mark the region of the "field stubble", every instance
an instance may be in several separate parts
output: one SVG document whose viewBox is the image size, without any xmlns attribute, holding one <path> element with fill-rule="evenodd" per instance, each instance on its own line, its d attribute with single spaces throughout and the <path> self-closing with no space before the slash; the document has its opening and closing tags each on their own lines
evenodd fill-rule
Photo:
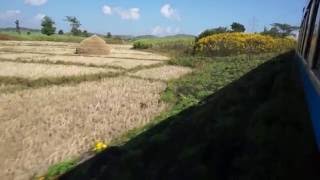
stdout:
<svg viewBox="0 0 320 180">
<path fill-rule="evenodd" d="M 167 86 L 163 81 L 152 81 L 148 79 L 165 80 L 179 77 L 190 69 L 171 66 L 163 66 L 169 58 L 148 52 L 132 50 L 130 45 L 111 45 L 112 53 L 108 56 L 79 56 L 73 54 L 77 44 L 71 43 L 34 42 L 16 41 L 0 41 L 0 159 L 4 162 L 0 164 L 0 179 L 27 179 L 35 175 L 44 173 L 49 166 L 71 158 L 81 157 L 84 153 L 90 150 L 95 140 L 111 141 L 120 137 L 130 130 L 142 127 L 166 109 L 167 104 L 162 101 L 160 96 Z M 131 73 L 140 75 L 140 78 L 127 77 Z M 104 74 L 100 78 L 99 74 Z"/>
<path fill-rule="evenodd" d="M 1 113 L 0 122 L 0 159 L 3 160 L 0 166 L 0 179 L 24 179 L 31 176 L 37 172 L 44 172 L 48 166 L 69 158 L 79 156 L 87 151 L 95 140 L 102 139 L 108 141 L 122 134 L 131 129 L 143 126 L 147 123 L 155 116 L 164 110 L 166 106 L 160 100 L 160 94 L 166 87 L 165 83 L 159 82 L 154 82 L 126 77 L 105 79 L 100 82 L 90 82 L 82 83 L 76 86 L 53 87 L 22 91 L 9 94 L 0 94 L 0 115 Z"/>
</svg>

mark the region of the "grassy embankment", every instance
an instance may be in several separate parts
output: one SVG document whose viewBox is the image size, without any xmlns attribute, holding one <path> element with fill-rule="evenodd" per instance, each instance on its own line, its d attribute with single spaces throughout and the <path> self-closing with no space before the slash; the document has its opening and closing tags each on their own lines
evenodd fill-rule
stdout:
<svg viewBox="0 0 320 180">
<path fill-rule="evenodd" d="M 184 101 L 188 105 L 179 107 L 184 100 L 177 101 L 169 118 L 164 120 L 140 134 L 122 146 L 110 148 L 75 169 L 60 179 L 241 179 L 319 179 L 319 163 L 316 159 L 316 149 L 302 89 L 297 80 L 296 68 L 292 60 L 294 57 L 292 52 L 280 56 L 273 58 L 239 79 L 228 85 L 221 83 L 222 89 L 208 88 L 215 93 L 199 101 Z M 195 86 L 204 87 L 210 84 L 217 87 L 205 77 L 204 83 L 186 84 L 179 82 L 172 84 L 178 91 L 170 90 L 173 97 L 180 97 L 184 99 L 186 94 L 193 97 L 202 97 L 202 93 L 198 94 L 199 90 Z M 225 66 L 221 72 L 211 68 L 211 75 L 218 75 L 225 71 L 230 72 L 225 74 L 230 76 L 235 73 L 230 66 Z M 242 67 L 238 64 L 234 67 Z M 187 92 L 183 92 L 186 88 Z"/>
</svg>

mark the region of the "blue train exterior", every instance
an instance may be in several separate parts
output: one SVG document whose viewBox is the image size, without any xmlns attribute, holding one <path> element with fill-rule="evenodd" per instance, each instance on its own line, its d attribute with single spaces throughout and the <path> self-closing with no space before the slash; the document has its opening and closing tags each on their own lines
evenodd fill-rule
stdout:
<svg viewBox="0 0 320 180">
<path fill-rule="evenodd" d="M 320 0 L 310 0 L 304 9 L 304 14 L 301 25 L 298 42 L 297 53 L 300 69 L 300 73 L 303 83 L 306 98 L 308 105 L 310 116 L 312 120 L 313 127 L 319 151 L 320 151 L 320 10 L 319 6 Z"/>
</svg>

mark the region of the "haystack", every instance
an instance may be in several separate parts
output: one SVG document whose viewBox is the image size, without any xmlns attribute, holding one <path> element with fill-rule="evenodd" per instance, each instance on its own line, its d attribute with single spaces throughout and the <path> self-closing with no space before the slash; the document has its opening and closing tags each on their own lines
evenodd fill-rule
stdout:
<svg viewBox="0 0 320 180">
<path fill-rule="evenodd" d="M 85 54 L 102 55 L 106 55 L 110 54 L 111 50 L 109 46 L 106 44 L 104 40 L 96 35 L 94 35 L 90 37 L 85 39 L 81 42 L 79 47 L 77 48 L 76 49 L 76 54 Z"/>
</svg>

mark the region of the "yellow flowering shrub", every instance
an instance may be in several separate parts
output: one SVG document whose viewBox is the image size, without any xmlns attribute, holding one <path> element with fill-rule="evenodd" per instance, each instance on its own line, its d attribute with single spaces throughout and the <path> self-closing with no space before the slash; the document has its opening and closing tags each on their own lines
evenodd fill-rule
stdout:
<svg viewBox="0 0 320 180">
<path fill-rule="evenodd" d="M 93 149 L 94 152 L 98 153 L 104 150 L 108 147 L 108 145 L 102 141 L 96 141 L 96 142 Z"/>
<path fill-rule="evenodd" d="M 222 56 L 240 54 L 256 54 L 263 53 L 278 52 L 288 50 L 294 48 L 296 41 L 291 38 L 277 38 L 265 35 L 258 34 L 238 33 L 220 33 L 222 34 L 217 34 L 205 37 L 201 39 L 196 43 L 195 47 L 195 51 L 202 54 Z"/>
</svg>

